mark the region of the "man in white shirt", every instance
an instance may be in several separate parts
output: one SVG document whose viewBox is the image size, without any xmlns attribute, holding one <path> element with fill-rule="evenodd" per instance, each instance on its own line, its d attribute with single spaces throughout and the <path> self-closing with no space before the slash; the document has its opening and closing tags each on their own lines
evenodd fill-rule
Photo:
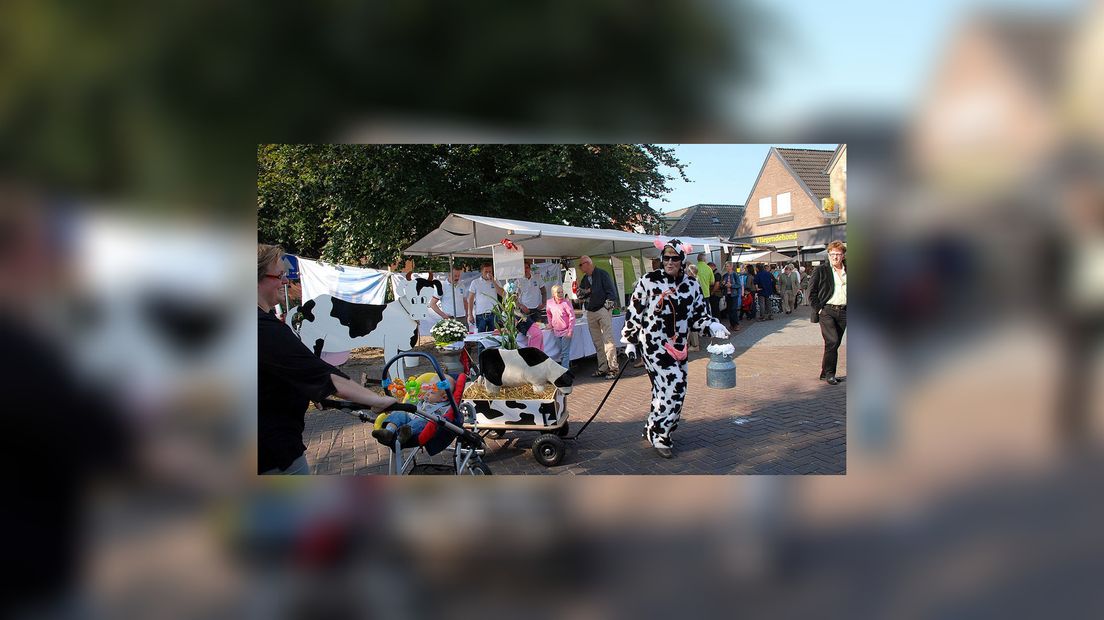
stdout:
<svg viewBox="0 0 1104 620">
<path fill-rule="evenodd" d="M 481 267 L 481 277 L 473 281 L 469 287 L 467 306 L 468 321 L 474 323 L 478 332 L 490 332 L 496 328 L 493 309 L 498 300 L 498 295 L 505 295 L 503 288 L 493 277 L 493 265 L 485 262 Z"/>
<path fill-rule="evenodd" d="M 448 280 L 438 280 L 442 291 L 439 297 L 434 295 L 430 303 L 430 309 L 442 319 L 457 318 L 463 321 L 468 314 L 467 305 L 467 292 L 461 289 L 459 285 L 462 270 L 454 267 Z"/>
<path fill-rule="evenodd" d="M 539 278 L 533 277 L 531 266 L 532 261 L 526 260 L 524 266 L 525 278 L 518 280 L 518 308 L 533 322 L 538 321 L 540 309 L 544 307 L 546 300 L 545 290 Z"/>
</svg>

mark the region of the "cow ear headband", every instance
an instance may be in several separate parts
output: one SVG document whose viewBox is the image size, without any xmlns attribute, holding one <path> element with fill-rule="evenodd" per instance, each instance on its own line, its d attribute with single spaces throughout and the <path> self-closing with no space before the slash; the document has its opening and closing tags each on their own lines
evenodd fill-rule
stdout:
<svg viewBox="0 0 1104 620">
<path fill-rule="evenodd" d="M 663 249 L 670 248 L 677 252 L 683 267 L 685 269 L 686 259 L 686 255 L 693 251 L 693 246 L 689 244 L 685 244 L 677 239 L 672 239 L 662 245 L 661 254 Z"/>
<path fill-rule="evenodd" d="M 685 264 L 685 259 L 687 254 L 693 251 L 693 246 L 690 244 L 686 244 L 677 239 L 671 239 L 665 242 L 658 237 L 657 237 L 654 242 L 655 247 L 661 251 L 666 248 L 669 247 L 677 252 L 682 263 Z"/>
</svg>

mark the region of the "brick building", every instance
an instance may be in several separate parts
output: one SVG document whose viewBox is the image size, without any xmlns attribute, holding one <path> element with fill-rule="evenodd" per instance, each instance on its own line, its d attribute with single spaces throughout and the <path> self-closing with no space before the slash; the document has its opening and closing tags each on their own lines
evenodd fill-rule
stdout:
<svg viewBox="0 0 1104 620">
<path fill-rule="evenodd" d="M 846 144 L 841 144 L 834 150 L 799 149 L 771 147 L 746 202 L 746 210 L 734 237 L 737 242 L 771 245 L 784 252 L 815 251 L 823 249 L 831 240 L 846 240 Z"/>
</svg>

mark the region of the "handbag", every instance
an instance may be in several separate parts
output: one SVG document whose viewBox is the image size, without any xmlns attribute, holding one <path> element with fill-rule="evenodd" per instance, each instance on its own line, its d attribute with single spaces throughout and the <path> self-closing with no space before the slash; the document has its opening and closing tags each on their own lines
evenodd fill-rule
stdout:
<svg viewBox="0 0 1104 620">
<path fill-rule="evenodd" d="M 725 296 L 721 296 L 718 305 L 718 307 L 720 311 L 725 311 L 727 308 L 727 301 Z"/>
<path fill-rule="evenodd" d="M 680 348 L 669 340 L 664 343 L 664 347 L 669 354 L 677 361 L 684 361 L 688 355 L 688 348 L 684 345 Z"/>
</svg>

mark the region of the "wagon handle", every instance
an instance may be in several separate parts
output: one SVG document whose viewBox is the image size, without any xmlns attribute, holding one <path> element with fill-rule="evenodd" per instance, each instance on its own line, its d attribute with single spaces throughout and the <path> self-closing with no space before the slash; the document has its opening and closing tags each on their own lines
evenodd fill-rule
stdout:
<svg viewBox="0 0 1104 620">
<path fill-rule="evenodd" d="M 566 439 L 576 439 L 595 418 L 598 414 L 627 367 L 629 363 L 620 364 L 620 369 L 618 374 L 604 397 L 594 412 L 590 417 L 576 433 Z M 629 360 L 626 356 L 626 362 Z"/>
</svg>

